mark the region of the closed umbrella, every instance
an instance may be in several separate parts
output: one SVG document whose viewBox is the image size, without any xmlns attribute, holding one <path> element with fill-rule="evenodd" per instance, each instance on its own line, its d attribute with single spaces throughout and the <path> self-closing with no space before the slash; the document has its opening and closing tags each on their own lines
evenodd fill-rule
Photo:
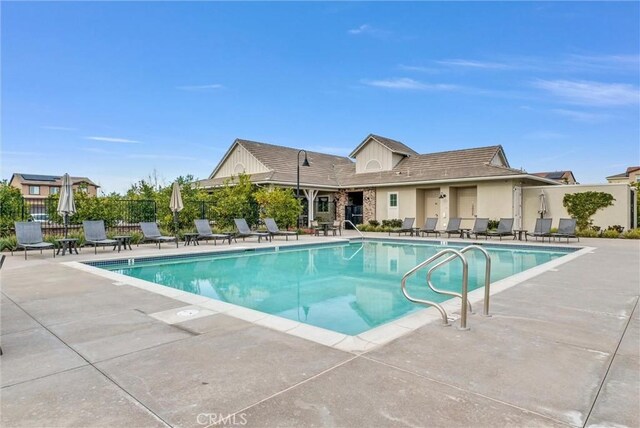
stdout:
<svg viewBox="0 0 640 428">
<path fill-rule="evenodd" d="M 547 211 L 547 206 L 546 197 L 544 191 L 541 191 L 540 195 L 539 196 L 539 208 L 538 213 L 540 214 L 540 218 L 543 218 Z"/>
<path fill-rule="evenodd" d="M 68 220 L 71 215 L 75 214 L 76 210 L 73 191 L 73 183 L 68 173 L 65 173 L 62 180 L 57 211 L 64 219 L 65 238 L 67 238 L 68 230 Z"/>
<path fill-rule="evenodd" d="M 178 182 L 174 182 L 170 202 L 170 208 L 173 214 L 174 223 L 177 233 L 178 217 L 178 212 L 182 210 L 184 207 Z"/>
</svg>

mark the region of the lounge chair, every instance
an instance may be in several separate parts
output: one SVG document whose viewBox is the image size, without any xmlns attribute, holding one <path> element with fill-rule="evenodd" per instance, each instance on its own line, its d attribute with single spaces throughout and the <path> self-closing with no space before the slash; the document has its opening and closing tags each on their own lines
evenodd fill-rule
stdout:
<svg viewBox="0 0 640 428">
<path fill-rule="evenodd" d="M 94 254 L 97 254 L 97 246 L 113 246 L 114 251 L 119 244 L 117 240 L 107 238 L 105 228 L 104 221 L 100 220 L 94 221 L 83 221 L 83 227 L 85 238 L 85 245 L 90 245 L 94 246 Z"/>
<path fill-rule="evenodd" d="M 503 236 L 512 236 L 515 240 L 515 235 L 513 231 L 513 226 L 514 218 L 501 218 L 496 231 L 491 231 L 487 232 L 486 236 L 492 237 L 497 236 L 501 240 Z"/>
<path fill-rule="evenodd" d="M 462 218 L 451 218 L 448 223 L 446 229 L 443 233 L 447 233 L 447 237 L 449 238 L 451 234 L 457 234 L 461 237 L 463 237 L 463 232 L 460 227 Z"/>
<path fill-rule="evenodd" d="M 403 222 L 400 228 L 394 229 L 390 231 L 389 232 L 389 236 L 393 233 L 398 233 L 399 236 L 402 233 L 409 233 L 413 234 L 414 228 L 413 230 L 414 221 L 415 223 L 415 218 L 404 218 Z"/>
<path fill-rule="evenodd" d="M 291 231 L 282 231 L 278 228 L 277 224 L 273 218 L 265 218 L 264 221 L 267 228 L 269 234 L 271 238 L 274 236 L 285 236 L 287 241 L 289 236 L 295 236 L 298 241 L 298 233 Z"/>
<path fill-rule="evenodd" d="M 473 229 L 468 232 L 467 235 L 469 238 L 472 234 L 476 240 L 480 236 L 485 236 L 485 239 L 487 239 L 488 232 L 488 228 L 489 218 L 476 218 L 474 224 Z"/>
<path fill-rule="evenodd" d="M 423 238 L 426 234 L 428 237 L 430 233 L 432 233 L 439 237 L 440 233 L 440 232 L 436 230 L 438 219 L 439 218 L 427 218 L 423 227 L 420 231 Z"/>
<path fill-rule="evenodd" d="M 141 222 L 140 227 L 144 236 L 144 241 L 149 241 L 157 243 L 160 250 L 161 246 L 161 242 L 175 242 L 177 248 L 178 246 L 178 240 L 177 236 L 163 236 L 159 230 L 157 223 L 153 222 Z"/>
<path fill-rule="evenodd" d="M 214 239 L 214 245 L 217 245 L 217 239 L 228 240 L 229 244 L 231 244 L 231 240 L 235 237 L 230 233 L 213 233 L 210 226 L 209 221 L 205 219 L 196 219 L 194 221 L 196 229 L 198 234 L 196 239 L 200 240 L 204 240 L 208 241 L 210 239 Z"/>
<path fill-rule="evenodd" d="M 545 237 L 550 237 L 550 232 L 552 224 L 552 219 L 537 218 L 536 221 L 533 233 L 525 233 L 525 239 L 528 240 L 527 237 L 532 236 L 536 238 L 536 242 L 538 237 L 542 237 L 543 243 Z"/>
<path fill-rule="evenodd" d="M 44 242 L 42 232 L 41 224 L 37 222 L 15 222 L 15 228 L 17 243 L 16 249 L 24 249 L 25 255 L 25 261 L 27 258 L 27 251 L 31 249 L 40 250 L 42 255 L 42 249 L 53 249 L 53 255 L 55 259 L 56 248 L 54 244 Z M 11 252 L 13 256 L 13 251 L 11 251 Z"/>
<path fill-rule="evenodd" d="M 566 238 L 568 243 L 570 238 L 576 238 L 579 243 L 579 238 L 576 234 L 576 223 L 577 225 L 576 219 L 570 218 L 560 219 L 557 233 L 551 233 L 550 237 L 561 239 L 562 238 Z"/>
<path fill-rule="evenodd" d="M 252 231 L 249 227 L 245 219 L 241 218 L 242 219 L 234 219 L 235 224 L 237 229 L 236 237 L 239 237 L 243 238 L 257 236 L 258 238 L 259 243 L 263 237 L 270 240 L 270 234 L 265 232 L 260 232 Z"/>
</svg>

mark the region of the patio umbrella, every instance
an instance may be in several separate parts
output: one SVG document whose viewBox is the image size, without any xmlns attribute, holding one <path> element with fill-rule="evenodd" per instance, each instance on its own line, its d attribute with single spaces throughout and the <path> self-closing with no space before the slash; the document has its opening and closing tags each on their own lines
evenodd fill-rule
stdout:
<svg viewBox="0 0 640 428">
<path fill-rule="evenodd" d="M 178 219 L 178 212 L 182 210 L 184 207 L 178 182 L 174 182 L 170 202 L 170 208 L 173 214 L 174 224 L 177 233 Z"/>
<path fill-rule="evenodd" d="M 539 196 L 539 208 L 538 213 L 540 214 L 540 218 L 544 218 L 544 216 L 547 211 L 547 206 L 546 197 L 544 191 L 541 191 L 540 195 Z"/>
<path fill-rule="evenodd" d="M 73 183 L 68 173 L 65 173 L 62 180 L 57 211 L 64 219 L 64 224 L 65 238 L 67 238 L 68 230 L 68 222 L 69 216 L 75 214 L 76 210 L 73 191 Z"/>
</svg>

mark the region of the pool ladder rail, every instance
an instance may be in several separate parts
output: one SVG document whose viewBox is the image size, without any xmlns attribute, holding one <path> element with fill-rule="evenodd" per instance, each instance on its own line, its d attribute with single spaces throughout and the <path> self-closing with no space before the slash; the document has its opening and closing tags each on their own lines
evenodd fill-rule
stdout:
<svg viewBox="0 0 640 428">
<path fill-rule="evenodd" d="M 464 254 L 469 251 L 474 250 L 481 252 L 485 258 L 484 306 L 483 311 L 483 316 L 489 316 L 491 258 L 487 251 L 479 245 L 470 245 L 460 250 L 450 248 L 444 249 L 428 259 L 422 262 L 410 270 L 402 277 L 401 284 L 402 293 L 410 301 L 416 303 L 435 307 L 441 315 L 444 326 L 449 326 L 449 319 L 445 310 L 441 305 L 435 302 L 413 297 L 406 291 L 406 283 L 409 277 L 413 276 L 417 271 L 421 269 L 448 254 L 446 259 L 440 261 L 429 269 L 426 276 L 426 282 L 428 287 L 433 291 L 437 293 L 461 298 L 461 303 L 460 330 L 470 330 L 467 326 L 467 311 L 472 312 L 471 304 L 468 301 L 468 261 Z M 432 284 L 431 277 L 434 271 L 456 259 L 460 259 L 463 267 L 461 293 L 452 292 L 438 289 Z"/>
<path fill-rule="evenodd" d="M 363 233 L 359 230 L 355 224 L 349 220 L 345 220 L 347 219 L 343 220 L 343 224 L 344 224 L 348 223 L 349 224 L 359 233 L 360 237 L 364 238 L 364 237 Z"/>
</svg>

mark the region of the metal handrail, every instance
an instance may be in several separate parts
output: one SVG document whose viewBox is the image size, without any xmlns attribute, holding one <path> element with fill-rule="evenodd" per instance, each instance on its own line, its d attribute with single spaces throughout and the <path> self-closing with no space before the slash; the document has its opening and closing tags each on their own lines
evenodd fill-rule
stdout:
<svg viewBox="0 0 640 428">
<path fill-rule="evenodd" d="M 485 257 L 485 282 L 484 286 L 485 290 L 484 297 L 483 316 L 489 316 L 490 283 L 491 261 L 491 257 L 485 249 L 477 245 L 470 245 L 459 251 L 463 254 L 471 250 L 479 250 Z M 435 289 L 431 283 L 431 275 L 434 270 L 450 262 L 457 257 L 453 255 L 433 266 L 427 273 L 427 282 L 432 289 Z M 462 295 L 460 293 L 440 291 L 444 294 L 453 295 L 462 299 Z M 472 312 L 471 304 L 468 302 L 469 311 Z"/>
<path fill-rule="evenodd" d="M 355 224 L 349 220 L 345 220 L 347 219 L 343 220 L 343 223 L 347 223 L 351 224 L 356 231 L 360 234 L 360 236 L 364 238 L 364 237 L 363 233 L 359 230 Z"/>
<path fill-rule="evenodd" d="M 448 326 L 449 324 L 446 312 L 442 306 L 435 302 L 414 298 L 407 293 L 406 286 L 407 279 L 417 271 L 427 265 L 438 259 L 446 254 L 452 254 L 451 258 L 459 257 L 463 264 L 463 269 L 462 302 L 461 319 L 460 328 L 466 330 L 466 321 L 467 313 L 466 309 L 468 305 L 466 295 L 467 297 L 468 279 L 468 265 L 465 256 L 459 251 L 449 248 L 442 250 L 425 261 L 422 262 L 410 270 L 402 277 L 401 288 L 404 295 L 409 301 L 416 303 L 432 306 L 436 308 L 440 312 L 443 321 L 443 325 Z M 428 281 L 427 284 L 431 290 L 437 293 L 441 293 L 443 292 L 434 288 Z"/>
<path fill-rule="evenodd" d="M 364 247 L 364 243 L 362 243 L 356 252 L 349 257 L 347 258 L 343 256 L 342 259 L 347 261 L 351 261 L 363 248 Z"/>
</svg>

